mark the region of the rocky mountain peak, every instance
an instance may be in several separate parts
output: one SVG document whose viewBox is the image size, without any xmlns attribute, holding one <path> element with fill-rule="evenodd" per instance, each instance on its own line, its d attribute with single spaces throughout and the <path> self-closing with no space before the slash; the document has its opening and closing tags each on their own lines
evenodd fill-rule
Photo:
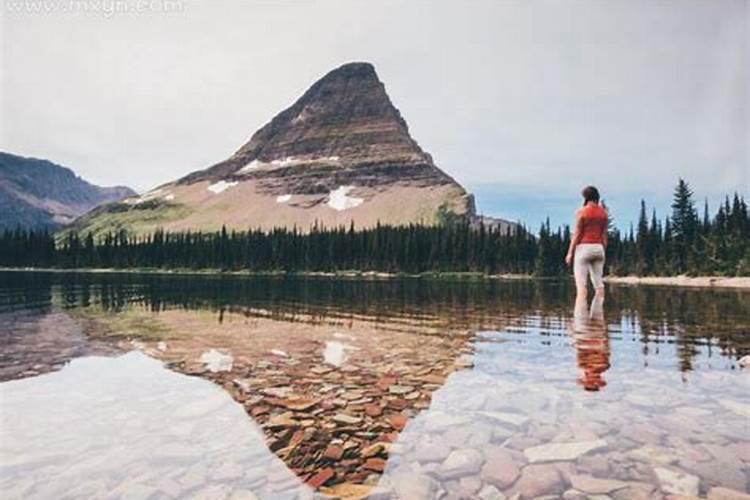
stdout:
<svg viewBox="0 0 750 500">
<path fill-rule="evenodd" d="M 343 65 L 331 71 L 316 82 L 293 104 L 260 129 L 229 159 L 206 170 L 189 175 L 182 181 L 190 183 L 205 179 L 220 178 L 250 171 L 263 165 L 285 166 L 309 164 L 316 166 L 323 164 L 348 167 L 365 164 L 433 164 L 431 159 L 410 136 L 406 122 L 391 101 L 372 64 L 363 62 L 355 62 Z"/>
</svg>

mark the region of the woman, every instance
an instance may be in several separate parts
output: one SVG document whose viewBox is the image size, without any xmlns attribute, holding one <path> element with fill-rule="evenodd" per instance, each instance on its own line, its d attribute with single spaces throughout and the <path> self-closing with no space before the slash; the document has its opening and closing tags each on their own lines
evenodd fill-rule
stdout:
<svg viewBox="0 0 750 500">
<path fill-rule="evenodd" d="M 603 270 L 605 259 L 605 250 L 607 243 L 608 215 L 605 209 L 600 203 L 600 196 L 598 190 L 593 186 L 588 186 L 583 189 L 582 194 L 584 200 L 582 208 L 577 211 L 574 231 L 565 261 L 569 265 L 573 264 L 578 297 L 585 299 L 587 295 L 587 275 L 590 277 L 597 296 L 603 297 L 604 293 Z"/>
</svg>

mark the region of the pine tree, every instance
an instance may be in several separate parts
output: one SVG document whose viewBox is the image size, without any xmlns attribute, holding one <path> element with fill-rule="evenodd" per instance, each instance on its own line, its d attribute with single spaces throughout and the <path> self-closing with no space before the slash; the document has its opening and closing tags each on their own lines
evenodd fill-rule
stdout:
<svg viewBox="0 0 750 500">
<path fill-rule="evenodd" d="M 673 246 L 676 270 L 679 273 L 686 272 L 688 265 L 688 260 L 690 251 L 695 239 L 698 226 L 698 218 L 693 199 L 693 193 L 687 182 L 680 178 L 674 192 L 672 207 L 672 218 Z"/>
<path fill-rule="evenodd" d="M 641 275 L 649 274 L 651 271 L 649 249 L 650 251 L 650 234 L 645 201 L 641 199 L 641 204 L 636 236 L 637 244 L 637 260 L 635 268 L 636 274 Z"/>
</svg>

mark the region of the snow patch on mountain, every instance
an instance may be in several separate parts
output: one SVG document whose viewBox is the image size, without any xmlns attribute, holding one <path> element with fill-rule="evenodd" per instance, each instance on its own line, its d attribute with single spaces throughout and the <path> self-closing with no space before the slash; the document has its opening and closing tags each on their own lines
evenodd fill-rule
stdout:
<svg viewBox="0 0 750 500">
<path fill-rule="evenodd" d="M 257 169 L 263 165 L 263 162 L 260 161 L 256 159 L 255 159 L 243 167 L 238 170 L 239 173 L 251 171 Z"/>
<path fill-rule="evenodd" d="M 291 165 L 298 162 L 294 157 L 290 156 L 287 157 L 282 159 L 271 160 L 273 161 L 271 162 L 274 166 L 278 166 L 283 167 Z"/>
<path fill-rule="evenodd" d="M 206 189 L 216 194 L 218 194 L 224 191 L 229 188 L 237 185 L 239 181 L 234 181 L 228 182 L 224 180 L 221 180 L 208 186 Z"/>
<path fill-rule="evenodd" d="M 349 186 L 340 186 L 335 190 L 331 191 L 328 198 L 328 206 L 338 211 L 354 208 L 360 205 L 364 202 L 364 199 L 355 197 L 348 196 L 348 193 L 356 187 L 351 185 Z"/>
</svg>

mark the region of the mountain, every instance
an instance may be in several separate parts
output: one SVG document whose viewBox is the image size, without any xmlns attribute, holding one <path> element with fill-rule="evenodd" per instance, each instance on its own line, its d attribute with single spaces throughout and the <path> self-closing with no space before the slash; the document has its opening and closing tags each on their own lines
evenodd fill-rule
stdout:
<svg viewBox="0 0 750 500">
<path fill-rule="evenodd" d="M 99 205 L 135 195 L 132 189 L 120 186 L 114 187 L 101 187 L 93 185 L 76 176 L 72 170 L 45 160 L 23 157 L 0 152 L 0 230 L 13 229 L 17 227 L 54 230 L 72 221 L 79 216 Z"/>
<path fill-rule="evenodd" d="M 333 70 L 315 83 L 294 103 L 261 128 L 228 159 L 157 188 L 139 197 L 133 197 L 95 210 L 78 221 L 75 227 L 83 231 L 99 231 L 123 228 L 136 233 L 149 232 L 159 227 L 172 231 L 187 230 L 218 230 L 223 224 L 232 229 L 294 227 L 307 231 L 316 224 L 328 227 L 353 224 L 357 227 L 370 227 L 378 224 L 436 223 L 451 217 L 475 217 L 473 198 L 455 180 L 435 166 L 432 159 L 409 134 L 407 124 L 389 98 L 372 65 L 367 63 L 350 63 Z"/>
</svg>

